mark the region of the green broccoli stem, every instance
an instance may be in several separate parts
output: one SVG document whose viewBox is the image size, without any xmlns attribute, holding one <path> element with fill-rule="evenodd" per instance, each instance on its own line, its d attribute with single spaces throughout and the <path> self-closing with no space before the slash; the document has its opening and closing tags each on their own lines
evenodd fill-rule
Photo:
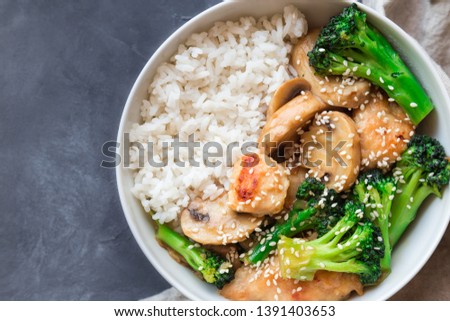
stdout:
<svg viewBox="0 0 450 321">
<path fill-rule="evenodd" d="M 309 243 L 310 245 L 314 244 L 314 257 L 318 257 L 318 262 L 326 263 L 335 262 L 340 262 L 347 261 L 356 256 L 360 254 L 356 249 L 357 245 L 360 241 L 357 239 L 352 239 L 346 242 L 345 246 L 341 244 L 337 247 L 338 242 L 334 240 L 325 244 L 316 244 L 313 240 Z M 344 232 L 339 235 L 344 236 Z"/>
<path fill-rule="evenodd" d="M 386 220 L 380 222 L 379 226 L 383 240 L 383 241 L 385 248 L 384 257 L 381 259 L 380 264 L 382 271 L 386 272 L 390 272 L 391 270 L 391 250 L 390 241 L 389 222 L 387 218 Z M 389 215 L 389 212 L 386 214 Z"/>
<path fill-rule="evenodd" d="M 320 259 L 312 259 L 309 263 L 307 269 L 302 271 L 297 275 L 294 271 L 290 276 L 291 278 L 298 279 L 306 281 L 313 281 L 316 271 L 320 270 L 324 270 L 334 272 L 351 273 L 360 274 L 368 272 L 367 266 L 363 263 L 356 261 L 358 260 L 353 259 L 343 262 L 337 262 L 330 260 Z"/>
<path fill-rule="evenodd" d="M 368 63 L 358 69 L 354 74 L 359 77 L 365 78 L 385 90 L 389 97 L 393 98 L 405 111 L 413 124 L 417 125 L 432 111 L 434 107 L 431 101 L 422 86 L 400 59 L 397 63 L 393 63 L 393 59 L 383 65 L 386 71 L 387 69 L 389 73 L 381 72 L 376 66 L 372 66 Z M 408 94 L 405 94 L 404 88 L 408 88 Z M 369 68 L 370 70 L 370 76 L 367 76 Z"/>
<path fill-rule="evenodd" d="M 315 270 L 320 270 L 326 268 L 327 271 L 337 272 L 350 273 L 360 274 L 366 272 L 367 268 L 365 264 L 359 262 L 355 259 L 351 259 L 344 262 L 338 262 L 322 260 L 318 260 L 312 265 Z"/>
<path fill-rule="evenodd" d="M 367 264 L 357 259 L 362 254 L 361 242 L 365 242 L 370 239 L 373 231 L 365 226 L 358 225 L 351 236 L 347 232 L 358 222 L 346 220 L 340 222 L 324 236 L 312 241 L 296 240 L 286 237 L 282 237 L 279 244 L 281 259 L 281 264 L 282 276 L 302 280 L 312 280 L 317 270 L 324 270 L 337 272 L 356 273 L 362 275 L 373 273 Z M 340 241 L 344 236 L 344 241 Z M 297 252 L 291 252 L 292 249 Z"/>
<path fill-rule="evenodd" d="M 374 187 L 372 190 L 374 192 L 369 192 L 371 197 L 374 201 L 375 204 L 383 204 L 382 213 L 376 218 L 375 218 L 377 225 L 380 229 L 380 230 L 385 248 L 384 256 L 380 262 L 381 267 L 384 272 L 390 272 L 391 268 L 391 251 L 389 239 L 389 217 L 392 207 L 392 203 L 390 199 L 381 200 L 378 193 Z M 354 188 L 361 202 L 365 199 L 365 192 L 358 183 Z M 371 216 L 371 207 L 366 205 L 365 210 L 365 215 L 368 219 L 373 220 L 375 219 Z"/>
<path fill-rule="evenodd" d="M 178 233 L 167 226 L 163 224 L 158 224 L 158 229 L 156 235 L 157 238 L 166 244 L 172 249 L 182 256 L 186 261 L 195 271 L 200 271 L 203 266 L 206 254 L 203 248 L 199 247 L 195 247 L 194 243 L 184 236 Z"/>
<path fill-rule="evenodd" d="M 390 44 L 380 32 L 369 26 L 362 32 L 358 33 L 360 46 L 362 50 L 349 49 L 342 52 L 342 58 L 351 57 L 354 62 L 348 61 L 348 65 L 342 72 L 342 67 L 334 71 L 334 65 L 331 69 L 331 73 L 336 74 L 345 74 L 345 71 L 348 67 L 354 76 L 367 79 L 381 88 L 403 108 L 408 115 L 413 124 L 417 125 L 432 111 L 434 107 L 423 87 Z"/>
<path fill-rule="evenodd" d="M 373 192 L 373 196 L 377 204 L 383 204 L 382 212 L 376 220 L 377 224 L 380 229 L 381 234 L 383 239 L 384 247 L 385 245 L 384 257 L 381 259 L 380 264 L 382 271 L 390 273 L 391 269 L 391 248 L 389 238 L 390 234 L 389 229 L 389 216 L 391 212 L 392 205 L 392 201 L 385 198 L 383 202 L 379 197 L 375 197 Z M 378 192 L 376 195 L 378 196 Z"/>
<path fill-rule="evenodd" d="M 302 249 L 297 250 L 302 251 L 301 255 L 308 257 L 307 262 L 307 266 L 298 270 L 294 268 L 290 272 L 289 277 L 296 279 L 312 281 L 317 270 L 325 270 L 337 272 L 354 273 L 361 273 L 367 270 L 364 264 L 358 262 L 353 258 L 361 254 L 356 250 L 357 245 L 360 241 L 356 238 L 352 238 L 344 245 L 337 247 L 338 242 L 333 237 L 334 235 L 339 239 L 346 233 L 339 233 L 337 237 L 335 232 L 331 232 L 330 234 L 315 240 L 303 243 L 307 245 Z M 282 242 L 286 243 L 287 248 L 298 248 L 302 243 L 296 243 L 291 239 L 282 236 Z M 303 264 L 306 262 L 305 257 L 292 257 L 289 263 L 294 266 L 301 261 Z"/>
<path fill-rule="evenodd" d="M 371 53 L 375 59 L 376 63 L 370 73 L 370 76 L 367 75 L 367 69 L 365 75 L 367 79 L 375 83 L 380 87 L 404 109 L 413 123 L 417 125 L 432 111 L 434 107 L 423 87 L 401 58 L 397 52 L 380 32 L 368 24 L 366 30 L 367 35 L 377 46 L 367 46 L 367 51 Z M 408 88 L 408 94 L 405 94 L 404 88 Z M 367 65 L 370 67 L 372 61 Z M 363 75 L 358 77 L 364 77 Z M 384 73 L 379 72 L 380 70 Z"/>
<path fill-rule="evenodd" d="M 434 194 L 440 198 L 440 193 L 427 185 L 420 186 L 421 182 L 420 181 L 423 171 L 422 170 L 418 170 L 412 174 L 406 184 L 400 184 L 399 187 L 400 193 L 395 196 L 392 207 L 392 213 L 390 221 L 389 234 L 390 245 L 392 249 L 397 243 L 411 222 L 413 222 L 416 216 L 418 210 L 423 202 L 430 194 Z"/>
<path fill-rule="evenodd" d="M 275 250 L 278 242 L 282 236 L 292 237 L 301 231 L 308 229 L 312 227 L 307 224 L 301 224 L 317 212 L 315 206 L 307 209 L 299 211 L 297 210 L 293 210 L 289 212 L 289 216 L 287 220 L 281 223 L 274 225 L 274 230 L 266 235 L 263 241 L 258 243 L 255 247 L 248 252 L 244 259 L 245 262 L 251 264 L 256 264 L 262 261 L 268 257 L 271 251 Z"/>
</svg>

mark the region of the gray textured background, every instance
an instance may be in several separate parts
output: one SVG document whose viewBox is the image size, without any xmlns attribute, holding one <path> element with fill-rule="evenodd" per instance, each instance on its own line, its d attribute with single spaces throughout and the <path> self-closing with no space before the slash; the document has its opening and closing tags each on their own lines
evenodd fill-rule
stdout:
<svg viewBox="0 0 450 321">
<path fill-rule="evenodd" d="M 136 300 L 156 293 L 170 286 L 159 275 L 143 255 L 132 237 L 123 215 L 117 194 L 114 171 L 100 168 L 102 142 L 115 139 L 120 117 L 128 92 L 142 67 L 163 40 L 192 16 L 220 1 L 216 0 L 176 1 L 139 0 L 125 1 L 32 1 L 0 0 L 0 218 L 0 300 Z M 450 299 L 446 284 L 450 280 L 448 265 L 450 236 L 448 232 L 437 252 L 417 277 L 394 298 L 399 299 Z"/>
</svg>

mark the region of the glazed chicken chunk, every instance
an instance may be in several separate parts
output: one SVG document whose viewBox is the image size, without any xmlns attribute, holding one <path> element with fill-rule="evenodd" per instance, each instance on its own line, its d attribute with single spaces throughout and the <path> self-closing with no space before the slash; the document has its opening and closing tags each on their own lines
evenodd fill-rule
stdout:
<svg viewBox="0 0 450 321">
<path fill-rule="evenodd" d="M 291 209 L 297 199 L 296 197 L 297 191 L 299 187 L 304 180 L 308 170 L 306 168 L 298 166 L 294 168 L 290 169 L 290 172 L 288 176 L 289 183 L 289 187 L 287 191 L 287 194 L 284 207 L 287 209 Z"/>
<path fill-rule="evenodd" d="M 353 118 L 356 124 L 357 130 L 361 138 L 361 164 L 362 168 L 379 168 L 387 171 L 392 165 L 406 149 L 410 138 L 414 135 L 414 127 L 401 107 L 394 102 L 390 102 L 385 95 L 379 93 L 371 94 L 370 98 L 364 106 L 354 111 Z"/>
<path fill-rule="evenodd" d="M 259 217 L 267 215 L 273 215 L 279 213 L 283 208 L 289 184 L 287 176 L 286 170 L 282 165 L 278 164 L 267 156 L 255 153 L 251 154 L 243 155 L 240 160 L 235 163 L 233 170 L 230 189 L 228 195 L 228 204 L 231 209 L 238 212 L 249 213 L 255 216 Z"/>
<path fill-rule="evenodd" d="M 281 300 L 310 301 L 341 300 L 347 298 L 354 291 L 361 295 L 363 292 L 363 287 L 356 274 L 341 273 L 324 271 L 317 271 L 314 280 L 310 281 L 302 281 L 291 279 L 282 279 L 279 270 L 279 263 L 277 257 L 272 257 L 270 261 L 258 268 L 247 266 L 242 267 L 237 270 L 235 275 L 235 279 L 221 290 L 221 294 L 225 297 L 231 300 L 247 300 L 258 301 Z"/>
<path fill-rule="evenodd" d="M 357 108 L 362 104 L 370 90 L 371 84 L 367 81 L 363 79 L 357 79 L 350 77 L 344 78 L 340 76 L 333 76 L 323 77 L 316 74 L 314 68 L 309 65 L 308 53 L 313 47 L 320 33 L 320 29 L 314 29 L 305 36 L 301 38 L 292 51 L 291 64 L 298 73 L 298 77 L 303 78 L 310 83 L 312 93 L 331 106 L 339 106 L 351 108 Z"/>
</svg>

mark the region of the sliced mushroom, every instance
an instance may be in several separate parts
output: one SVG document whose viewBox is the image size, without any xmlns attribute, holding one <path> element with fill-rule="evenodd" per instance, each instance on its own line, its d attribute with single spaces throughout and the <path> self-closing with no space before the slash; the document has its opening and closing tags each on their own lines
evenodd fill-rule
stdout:
<svg viewBox="0 0 450 321">
<path fill-rule="evenodd" d="M 227 205 L 227 194 L 224 194 L 214 201 L 204 200 L 197 198 L 192 201 L 187 208 L 182 211 L 180 220 L 183 233 L 190 238 L 195 241 L 202 244 L 218 245 L 232 243 L 236 243 L 242 241 L 260 225 L 262 220 L 247 214 L 240 214 L 230 209 Z"/>
<path fill-rule="evenodd" d="M 309 65 L 309 60 L 307 53 L 313 48 L 321 29 L 314 29 L 299 40 L 292 50 L 291 57 L 291 63 L 297 72 L 300 78 L 305 78 L 311 85 L 311 91 L 318 97 L 332 106 L 339 106 L 351 108 L 358 108 L 367 98 L 366 96 L 370 90 L 371 83 L 363 79 L 356 80 L 350 77 L 345 78 L 337 76 L 331 76 L 325 77 L 315 74 L 314 68 Z"/>
<path fill-rule="evenodd" d="M 373 168 L 377 167 L 383 170 L 389 170 L 399 157 L 407 148 L 407 144 L 414 133 L 414 127 L 402 108 L 394 102 L 389 102 L 387 97 L 380 93 L 372 93 L 369 101 L 364 108 L 356 109 L 352 115 L 361 139 L 361 164 L 363 168 Z"/>
<path fill-rule="evenodd" d="M 308 91 L 301 95 L 296 97 L 278 109 L 266 123 L 259 137 L 259 143 L 265 154 L 268 155 L 272 154 L 283 144 L 292 144 L 298 140 L 298 135 L 297 131 L 307 124 L 314 116 L 317 113 L 325 109 L 327 105 L 318 99 L 309 91 Z"/>
<path fill-rule="evenodd" d="M 232 175 L 232 183 L 228 194 L 229 198 L 228 204 L 232 210 L 251 214 L 259 217 L 267 215 L 274 215 L 280 212 L 283 208 L 289 183 L 286 171 L 283 165 L 277 163 L 265 155 L 251 154 L 241 156 L 241 160 L 234 164 Z"/>
<path fill-rule="evenodd" d="M 311 87 L 309 83 L 303 79 L 299 78 L 294 78 L 287 81 L 280 86 L 275 92 L 273 96 L 268 109 L 266 113 L 266 118 L 270 119 L 274 112 L 275 112 L 284 105 L 297 96 L 301 95 L 302 92 L 310 91 Z"/>
<path fill-rule="evenodd" d="M 314 177 L 321 178 L 327 187 L 340 191 L 346 190 L 353 185 L 359 173 L 361 153 L 360 144 L 360 139 L 354 121 L 344 113 L 333 111 L 318 114 L 308 131 L 301 136 L 302 152 L 303 157 L 302 161 L 304 166 L 310 169 L 309 175 Z"/>
</svg>

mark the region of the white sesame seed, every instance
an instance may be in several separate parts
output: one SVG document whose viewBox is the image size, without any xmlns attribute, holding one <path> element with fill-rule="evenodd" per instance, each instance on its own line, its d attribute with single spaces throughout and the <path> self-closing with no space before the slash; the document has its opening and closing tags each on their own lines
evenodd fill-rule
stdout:
<svg viewBox="0 0 450 321">
<path fill-rule="evenodd" d="M 371 70 L 369 69 L 366 71 L 366 75 L 369 76 L 370 76 L 371 72 Z"/>
<path fill-rule="evenodd" d="M 418 106 L 415 102 L 411 102 L 410 105 L 411 108 L 416 108 Z"/>
</svg>

